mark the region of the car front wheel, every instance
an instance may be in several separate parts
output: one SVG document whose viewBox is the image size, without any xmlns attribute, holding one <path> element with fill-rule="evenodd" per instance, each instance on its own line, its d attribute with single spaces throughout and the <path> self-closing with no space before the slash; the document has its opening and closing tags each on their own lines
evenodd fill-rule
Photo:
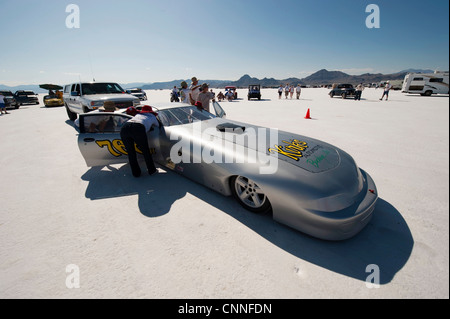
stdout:
<svg viewBox="0 0 450 319">
<path fill-rule="evenodd" d="M 65 106 L 68 116 L 71 121 L 75 121 L 77 118 L 77 114 L 71 111 L 70 110 L 67 105 L 66 103 Z"/>
<path fill-rule="evenodd" d="M 268 198 L 261 189 L 255 182 L 250 179 L 243 176 L 234 176 L 231 180 L 231 189 L 234 196 L 239 203 L 245 208 L 250 211 L 254 213 L 264 213 L 270 210 L 271 206 L 270 202 Z"/>
</svg>

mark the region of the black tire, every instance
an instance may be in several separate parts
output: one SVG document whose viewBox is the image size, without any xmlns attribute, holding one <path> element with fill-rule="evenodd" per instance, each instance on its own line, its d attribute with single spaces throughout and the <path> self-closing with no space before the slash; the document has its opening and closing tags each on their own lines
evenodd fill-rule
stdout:
<svg viewBox="0 0 450 319">
<path fill-rule="evenodd" d="M 424 94 L 424 96 L 431 96 L 432 95 L 432 91 L 431 90 L 427 90 Z"/>
<path fill-rule="evenodd" d="M 68 116 L 71 121 L 75 121 L 77 118 L 77 114 L 72 112 L 71 110 L 70 112 L 70 110 L 66 104 L 65 105 L 65 106 Z"/>
<path fill-rule="evenodd" d="M 230 180 L 230 185 L 233 195 L 240 205 L 246 209 L 254 213 L 265 213 L 271 210 L 271 205 L 269 200 L 267 196 L 266 196 L 255 182 L 243 176 L 233 176 Z"/>
<path fill-rule="evenodd" d="M 333 98 L 334 97 L 334 93 L 332 91 L 330 94 L 329 92 L 330 98 Z"/>
</svg>

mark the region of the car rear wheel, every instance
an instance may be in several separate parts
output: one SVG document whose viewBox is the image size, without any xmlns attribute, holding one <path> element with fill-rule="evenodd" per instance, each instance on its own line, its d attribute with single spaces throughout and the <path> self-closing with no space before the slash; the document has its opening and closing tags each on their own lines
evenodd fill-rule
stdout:
<svg viewBox="0 0 450 319">
<path fill-rule="evenodd" d="M 431 96 L 432 95 L 432 91 L 431 90 L 427 90 L 424 94 L 426 96 Z"/>
<path fill-rule="evenodd" d="M 250 211 L 254 213 L 264 213 L 270 210 L 271 206 L 270 202 L 268 198 L 263 192 L 259 186 L 252 180 L 243 176 L 235 176 L 230 181 L 231 185 L 231 189 L 234 196 L 239 203 L 245 208 Z"/>
</svg>

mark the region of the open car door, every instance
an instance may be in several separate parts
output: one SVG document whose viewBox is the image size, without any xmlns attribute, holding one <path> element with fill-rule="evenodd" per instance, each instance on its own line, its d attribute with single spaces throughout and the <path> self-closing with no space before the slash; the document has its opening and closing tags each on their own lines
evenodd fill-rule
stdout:
<svg viewBox="0 0 450 319">
<path fill-rule="evenodd" d="M 226 113 L 223 109 L 218 102 L 213 102 L 213 106 L 216 116 L 222 118 L 226 118 Z"/>
<path fill-rule="evenodd" d="M 124 114 L 101 112 L 90 112 L 92 113 L 82 114 L 79 117 L 79 123 L 80 133 L 78 137 L 78 145 L 81 153 L 85 160 L 88 167 L 103 166 L 115 164 L 128 163 L 128 154 L 122 141 L 120 135 L 120 131 L 123 125 L 132 117 L 128 115 Z M 160 129 L 156 128 L 152 128 L 147 134 L 150 151 L 154 156 L 154 160 L 158 162 L 161 156 L 160 147 Z M 138 159 L 143 158 L 141 151 L 135 145 L 138 155 Z"/>
<path fill-rule="evenodd" d="M 80 151 L 84 158 L 88 167 L 103 166 L 114 164 L 126 163 L 128 159 L 126 150 L 120 136 L 120 131 L 124 123 L 128 121 L 131 117 L 125 114 L 120 114 L 101 112 L 80 114 L 79 119 L 79 123 L 80 133 L 78 137 L 78 144 Z"/>
</svg>

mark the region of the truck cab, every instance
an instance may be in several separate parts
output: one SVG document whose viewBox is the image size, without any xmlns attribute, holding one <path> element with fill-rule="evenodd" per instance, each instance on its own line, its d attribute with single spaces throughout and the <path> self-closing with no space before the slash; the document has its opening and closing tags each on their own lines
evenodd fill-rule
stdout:
<svg viewBox="0 0 450 319">
<path fill-rule="evenodd" d="M 74 121 L 77 118 L 78 114 L 84 114 L 98 109 L 103 106 L 105 101 L 113 101 L 118 109 L 125 109 L 131 106 L 136 106 L 140 104 L 139 98 L 127 93 L 119 84 L 112 82 L 93 82 L 91 83 L 73 83 L 65 86 L 63 95 L 64 105 L 70 120 Z"/>
</svg>

